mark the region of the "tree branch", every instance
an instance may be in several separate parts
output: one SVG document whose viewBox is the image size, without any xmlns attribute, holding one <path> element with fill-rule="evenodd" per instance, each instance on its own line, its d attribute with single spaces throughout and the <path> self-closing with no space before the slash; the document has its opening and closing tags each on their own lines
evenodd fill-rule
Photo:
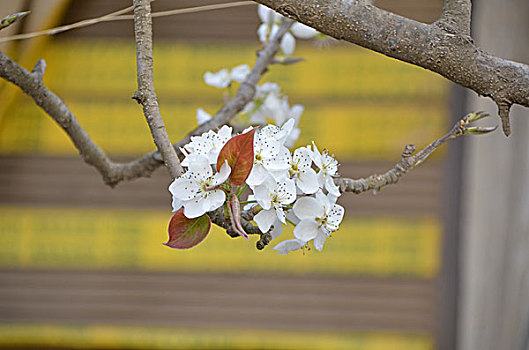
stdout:
<svg viewBox="0 0 529 350">
<path fill-rule="evenodd" d="M 434 141 L 420 151 L 414 154 L 415 150 L 415 146 L 411 144 L 406 145 L 402 153 L 401 160 L 396 164 L 394 168 L 383 174 L 375 174 L 368 177 L 359 179 L 341 178 L 335 179 L 335 184 L 339 187 L 341 192 L 351 192 L 358 194 L 371 190 L 377 191 L 388 185 L 397 183 L 402 176 L 423 162 L 439 147 L 446 142 L 466 134 L 473 134 L 477 135 L 489 133 L 495 130 L 497 127 L 490 128 L 486 127 L 478 127 L 470 126 L 470 123 L 489 116 L 485 112 L 469 113 L 454 125 L 450 131 L 443 137 Z"/>
<path fill-rule="evenodd" d="M 37 105 L 45 111 L 67 134 L 85 162 L 98 170 L 106 184 L 113 187 L 122 181 L 132 180 L 141 177 L 148 177 L 163 163 L 160 154 L 157 150 L 147 154 L 140 158 L 127 163 L 115 163 L 105 153 L 90 137 L 64 102 L 44 85 L 42 79 L 44 74 L 45 64 L 44 60 L 38 60 L 32 73 L 21 67 L 0 51 L 0 77 L 14 84 L 33 99 Z M 217 112 L 215 116 L 209 122 L 199 126 L 189 133 L 185 138 L 173 145 L 181 158 L 182 156 L 178 149 L 188 143 L 192 135 L 199 135 L 208 130 L 218 128 L 229 121 L 242 110 L 245 105 L 252 100 L 255 93 L 256 85 L 271 63 L 279 48 L 279 42 L 291 25 L 293 21 L 285 20 L 276 35 L 260 50 L 254 67 L 239 89 L 236 96 Z"/>
<path fill-rule="evenodd" d="M 471 0 L 443 0 L 443 7 L 441 16 L 437 23 L 438 25 L 442 25 L 445 30 L 454 34 L 459 33 L 462 35 L 470 36 L 471 14 Z"/>
<path fill-rule="evenodd" d="M 154 85 L 153 62 L 152 35 L 152 25 L 150 0 L 134 0 L 134 28 L 136 45 L 138 90 L 134 94 L 133 99 L 143 106 L 143 112 L 150 128 L 153 139 L 172 178 L 174 179 L 178 177 L 184 172 L 167 132 L 160 111 Z"/>
<path fill-rule="evenodd" d="M 393 58 L 419 66 L 437 73 L 458 84 L 473 90 L 481 96 L 490 97 L 498 106 L 505 134 L 509 135 L 510 131 L 507 112 L 512 104 L 519 104 L 529 108 L 529 66 L 494 56 L 477 47 L 468 35 L 470 8 L 468 0 L 446 0 L 443 15 L 437 22 L 429 25 L 399 16 L 357 0 L 254 0 L 288 17 L 308 25 L 334 38 L 347 41 L 378 52 Z"/>
</svg>

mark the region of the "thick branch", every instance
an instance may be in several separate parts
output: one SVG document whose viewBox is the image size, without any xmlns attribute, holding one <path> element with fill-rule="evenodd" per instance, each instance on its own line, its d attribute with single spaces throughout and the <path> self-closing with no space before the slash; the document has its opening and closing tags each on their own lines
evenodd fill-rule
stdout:
<svg viewBox="0 0 529 350">
<path fill-rule="evenodd" d="M 438 25 L 442 25 L 447 32 L 458 33 L 465 35 L 470 36 L 471 12 L 471 0 L 444 0 L 442 14 L 438 21 Z"/>
<path fill-rule="evenodd" d="M 142 104 L 144 114 L 151 131 L 154 142 L 172 178 L 175 179 L 183 173 L 182 167 L 168 135 L 161 115 L 154 87 L 153 62 L 152 35 L 152 22 L 151 15 L 150 0 L 134 0 L 134 27 L 136 44 L 137 60 L 137 72 L 138 88 L 133 97 L 138 103 Z"/>
<path fill-rule="evenodd" d="M 256 0 L 256 2 L 266 5 L 286 16 L 308 25 L 337 39 L 348 41 L 397 59 L 419 66 L 437 73 L 458 84 L 471 89 L 480 95 L 492 98 L 498 106 L 508 106 L 516 103 L 529 108 L 529 66 L 523 64 L 493 56 L 477 47 L 468 35 L 467 23 L 470 13 L 469 1 L 457 0 L 445 1 L 445 9 L 443 17 L 435 23 L 428 25 L 393 14 L 356 0 Z M 449 16 L 456 16 L 453 20 L 454 27 L 450 30 L 446 25 Z M 503 113 L 502 120 L 508 119 L 508 113 Z M 504 133 L 509 134 L 509 128 L 504 128 Z M 503 121 L 503 125 L 508 125 L 508 121 Z M 509 110 L 503 107 L 503 111 Z"/>
</svg>

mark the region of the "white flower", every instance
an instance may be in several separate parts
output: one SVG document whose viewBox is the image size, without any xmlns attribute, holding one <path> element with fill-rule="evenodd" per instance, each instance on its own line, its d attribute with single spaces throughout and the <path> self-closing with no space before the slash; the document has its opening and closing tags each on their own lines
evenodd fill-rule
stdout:
<svg viewBox="0 0 529 350">
<path fill-rule="evenodd" d="M 206 72 L 204 75 L 204 80 L 207 85 L 213 86 L 219 88 L 225 88 L 229 85 L 231 81 L 229 72 L 227 69 L 223 69 L 215 73 L 210 72 Z"/>
<path fill-rule="evenodd" d="M 286 147 L 291 148 L 300 136 L 300 130 L 297 126 L 299 123 L 300 118 L 305 108 L 301 105 L 297 104 L 293 106 L 292 107 L 289 112 L 289 118 L 294 120 L 294 124 L 292 129 L 289 135 L 285 141 L 284 143 Z"/>
<path fill-rule="evenodd" d="M 232 81 L 235 81 L 241 83 L 244 81 L 247 76 L 251 71 L 249 67 L 250 66 L 243 64 L 245 65 L 240 65 L 232 69 L 230 75 Z"/>
<path fill-rule="evenodd" d="M 204 80 L 206 84 L 219 88 L 225 88 L 229 86 L 232 81 L 243 82 L 246 77 L 250 72 L 250 69 L 248 65 L 241 65 L 232 69 L 231 72 L 226 69 L 223 69 L 215 73 L 207 72 L 204 75 Z"/>
<path fill-rule="evenodd" d="M 295 150 L 292 159 L 290 163 L 290 167 L 289 174 L 294 180 L 297 186 L 303 193 L 308 194 L 313 194 L 317 192 L 320 186 L 318 181 L 318 177 L 315 171 L 311 168 L 312 162 L 311 155 L 311 151 L 307 147 L 303 147 Z"/>
<path fill-rule="evenodd" d="M 196 119 L 199 125 L 201 125 L 205 123 L 210 120 L 211 120 L 212 116 L 203 109 L 202 108 L 198 108 L 196 114 Z"/>
<path fill-rule="evenodd" d="M 224 191 L 215 187 L 226 181 L 231 171 L 231 169 L 227 163 L 223 164 L 219 172 L 214 174 L 206 156 L 196 155 L 191 156 L 188 171 L 171 183 L 169 189 L 173 197 L 173 212 L 184 206 L 184 215 L 188 218 L 195 218 L 200 216 L 221 206 L 225 201 L 226 197 Z"/>
<path fill-rule="evenodd" d="M 322 250 L 324 242 L 328 238 L 330 233 L 337 230 L 343 218 L 344 212 L 344 207 L 334 203 L 334 197 L 325 196 L 321 191 L 316 193 L 316 197 L 302 197 L 297 200 L 293 207 L 293 213 L 301 220 L 294 229 L 293 234 L 299 240 L 307 242 L 314 239 L 314 245 L 318 252 Z"/>
<path fill-rule="evenodd" d="M 289 168 L 289 161 L 291 157 L 290 152 L 287 148 L 285 148 L 279 140 L 269 136 L 272 134 L 267 132 L 271 130 L 267 130 L 266 135 L 262 135 L 260 130 L 254 137 L 254 164 L 246 182 L 252 188 L 263 183 L 271 175 L 274 179 L 279 179 L 286 176 Z"/>
<path fill-rule="evenodd" d="M 263 43 L 274 37 L 278 30 L 283 16 L 263 5 L 258 5 L 258 14 L 262 23 L 259 27 L 257 32 L 259 39 Z M 318 31 L 303 24 L 295 22 L 291 27 L 289 31 L 285 34 L 281 40 L 280 45 L 282 52 L 286 55 L 292 55 L 295 49 L 295 37 L 302 39 L 308 39 L 317 35 Z"/>
<path fill-rule="evenodd" d="M 319 170 L 318 175 L 318 179 L 320 186 L 325 188 L 329 193 L 338 198 L 341 194 L 338 187 L 335 184 L 333 178 L 337 173 L 338 167 L 338 163 L 333 156 L 329 156 L 327 150 L 324 150 L 321 154 L 313 141 L 313 152 L 311 153 L 313 161 Z"/>
<path fill-rule="evenodd" d="M 286 140 L 292 131 L 295 123 L 295 120 L 292 118 L 287 121 L 280 127 L 270 124 L 262 128 L 259 132 L 257 136 L 260 140 L 264 141 L 269 140 L 277 141 L 281 144 L 284 144 Z"/>
<path fill-rule="evenodd" d="M 281 96 L 279 90 L 272 89 L 267 92 L 264 88 L 248 106 L 242 111 L 250 116 L 250 122 L 254 124 L 265 124 L 270 121 L 273 121 L 276 126 L 284 125 L 292 118 L 294 121 L 289 134 L 283 143 L 286 147 L 292 147 L 295 142 L 299 137 L 300 132 L 297 126 L 304 109 L 303 106 L 297 104 L 291 107 L 290 107 L 286 96 Z"/>
<path fill-rule="evenodd" d="M 210 164 L 216 164 L 218 156 L 221 150 L 227 142 L 232 136 L 232 128 L 224 124 L 217 133 L 211 130 L 204 133 L 200 136 L 195 136 L 191 137 L 191 142 L 187 144 L 183 147 L 182 152 L 186 157 L 182 162 L 182 166 L 189 166 L 190 163 L 188 158 L 192 155 L 201 155 L 206 156 Z"/>
<path fill-rule="evenodd" d="M 289 239 L 291 240 L 286 240 L 282 242 L 281 242 L 274 247 L 273 250 L 276 250 L 279 254 L 284 255 L 285 255 L 291 251 L 294 251 L 302 248 L 302 247 L 307 243 L 303 241 L 298 239 Z"/>
<path fill-rule="evenodd" d="M 288 205 L 294 202 L 296 198 L 296 192 L 295 183 L 291 180 L 286 178 L 278 181 L 269 178 L 262 184 L 255 187 L 254 194 L 256 201 L 260 204 L 263 209 L 253 218 L 262 232 L 267 232 L 277 219 L 283 224 L 287 223 L 285 219 L 286 215 L 283 208 L 284 205 Z"/>
</svg>

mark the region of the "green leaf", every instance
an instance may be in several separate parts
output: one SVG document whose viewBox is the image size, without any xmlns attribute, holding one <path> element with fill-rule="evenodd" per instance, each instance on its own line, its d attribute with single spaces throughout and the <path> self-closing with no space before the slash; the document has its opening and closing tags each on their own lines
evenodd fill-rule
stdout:
<svg viewBox="0 0 529 350">
<path fill-rule="evenodd" d="M 168 229 L 169 237 L 168 242 L 163 244 L 172 248 L 181 249 L 187 249 L 195 246 L 201 242 L 206 237 L 210 230 L 211 224 L 209 216 L 205 214 L 197 218 L 189 219 L 183 215 L 183 207 L 180 210 L 176 211 L 170 221 Z"/>
<path fill-rule="evenodd" d="M 256 129 L 255 128 L 244 134 L 238 135 L 232 138 L 228 141 L 220 152 L 217 161 L 217 171 L 220 171 L 220 167 L 227 161 L 229 166 L 231 167 L 231 172 L 229 178 L 230 182 L 235 185 L 242 185 L 249 175 L 253 166 L 254 156 L 253 140 Z"/>
</svg>

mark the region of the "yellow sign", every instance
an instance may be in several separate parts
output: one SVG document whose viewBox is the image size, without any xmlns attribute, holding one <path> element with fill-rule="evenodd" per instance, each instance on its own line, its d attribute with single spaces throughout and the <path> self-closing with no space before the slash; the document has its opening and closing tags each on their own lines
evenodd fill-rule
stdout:
<svg viewBox="0 0 529 350">
<path fill-rule="evenodd" d="M 187 329 L 163 327 L 156 327 L 101 325 L 88 325 L 84 326 L 40 324 L 0 324 L 0 347 L 14 346 L 41 347 L 73 347 L 81 349 L 103 348 L 108 349 L 286 349 L 329 350 L 333 349 L 360 350 L 428 350 L 433 349 L 433 340 L 431 336 L 420 334 L 410 334 L 377 332 L 367 333 L 323 332 L 234 329 Z"/>
<path fill-rule="evenodd" d="M 8 268 L 111 269 L 129 269 L 163 271 L 238 272 L 265 272 L 307 274 L 335 274 L 406 275 L 430 278 L 435 276 L 439 266 L 440 226 L 437 221 L 429 218 L 401 219 L 370 219 L 348 216 L 340 228 L 327 242 L 323 252 L 312 250 L 294 252 L 282 257 L 271 249 L 274 243 L 263 251 L 257 251 L 255 247 L 256 237 L 252 237 L 251 242 L 240 239 L 233 239 L 215 225 L 204 242 L 189 250 L 174 250 L 162 245 L 167 239 L 167 225 L 171 216 L 170 212 L 135 210 L 97 209 L 82 209 L 2 208 L 0 219 L 0 267 Z M 279 240 L 292 238 L 290 232 L 284 232 Z"/>
</svg>

